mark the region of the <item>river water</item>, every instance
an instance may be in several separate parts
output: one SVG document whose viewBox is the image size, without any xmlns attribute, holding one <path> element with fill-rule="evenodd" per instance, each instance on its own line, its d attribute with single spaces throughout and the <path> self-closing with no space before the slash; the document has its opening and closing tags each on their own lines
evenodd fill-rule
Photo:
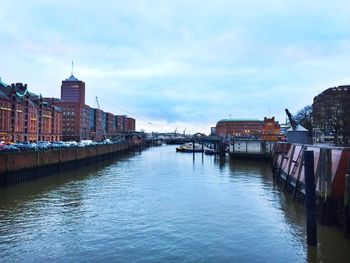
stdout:
<svg viewBox="0 0 350 263">
<path fill-rule="evenodd" d="M 218 157 L 176 153 L 174 145 L 146 149 L 143 153 L 127 154 L 116 160 L 0 190 L 0 262 L 194 262 L 350 262 L 350 241 L 343 239 L 341 230 L 336 227 L 318 227 L 319 244 L 317 250 L 306 246 L 305 216 L 304 207 L 299 203 L 293 202 L 288 194 L 284 194 L 273 182 L 269 164 L 260 162 L 220 160 Z"/>
</svg>

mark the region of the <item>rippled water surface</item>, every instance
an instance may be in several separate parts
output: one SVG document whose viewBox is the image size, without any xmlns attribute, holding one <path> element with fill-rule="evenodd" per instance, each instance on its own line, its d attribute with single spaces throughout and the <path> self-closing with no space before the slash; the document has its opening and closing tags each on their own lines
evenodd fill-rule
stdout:
<svg viewBox="0 0 350 263">
<path fill-rule="evenodd" d="M 277 187 L 273 183 L 269 164 L 256 162 L 220 160 L 216 157 L 196 154 L 194 160 L 192 154 L 176 153 L 173 145 L 144 150 L 141 154 L 126 155 L 116 160 L 64 174 L 53 176 L 10 188 L 0 190 L 0 262 L 36 262 L 40 261 L 61 262 L 111 261 L 116 262 L 170 262 L 308 262 L 350 262 L 350 241 L 343 239 L 340 229 L 333 227 L 318 227 L 319 244 L 318 249 L 307 249 L 305 234 L 305 215 L 303 205 L 294 202 Z"/>
</svg>

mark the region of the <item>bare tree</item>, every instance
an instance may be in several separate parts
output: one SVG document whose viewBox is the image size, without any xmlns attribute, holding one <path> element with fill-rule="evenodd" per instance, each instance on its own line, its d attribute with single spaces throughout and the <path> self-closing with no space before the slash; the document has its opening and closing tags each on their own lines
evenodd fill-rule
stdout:
<svg viewBox="0 0 350 263">
<path fill-rule="evenodd" d="M 326 107 L 326 109 L 324 117 L 324 124 L 325 128 L 329 130 L 333 136 L 334 138 L 334 143 L 337 144 L 342 143 L 339 141 L 339 137 L 343 135 L 344 127 L 344 120 L 345 114 L 344 116 L 343 102 L 341 99 L 334 97 L 334 98 L 333 102 L 328 104 Z"/>
<path fill-rule="evenodd" d="M 312 134 L 313 128 L 313 120 L 312 113 L 313 115 L 313 110 L 311 105 L 308 105 L 304 107 L 304 108 L 297 112 L 297 113 L 294 117 L 296 121 L 310 132 L 310 134 Z"/>
</svg>

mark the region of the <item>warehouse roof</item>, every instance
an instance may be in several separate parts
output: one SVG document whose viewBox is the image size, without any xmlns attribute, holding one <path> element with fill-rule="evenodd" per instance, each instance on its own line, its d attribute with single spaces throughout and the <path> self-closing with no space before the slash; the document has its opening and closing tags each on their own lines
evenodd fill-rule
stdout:
<svg viewBox="0 0 350 263">
<path fill-rule="evenodd" d="M 223 119 L 218 122 L 262 122 L 261 120 L 255 119 L 236 119 L 231 118 L 227 119 Z"/>
</svg>

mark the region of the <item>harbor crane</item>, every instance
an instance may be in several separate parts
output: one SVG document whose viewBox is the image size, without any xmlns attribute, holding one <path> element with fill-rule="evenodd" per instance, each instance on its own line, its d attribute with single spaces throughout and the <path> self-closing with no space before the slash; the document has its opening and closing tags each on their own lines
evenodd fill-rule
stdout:
<svg viewBox="0 0 350 263">
<path fill-rule="evenodd" d="M 102 117 L 101 120 L 101 127 L 102 133 L 101 131 L 102 139 L 104 140 L 106 139 L 105 132 L 105 130 L 102 124 Z M 97 96 L 95 97 L 98 109 L 101 111 L 98 98 Z M 107 125 L 105 122 L 105 126 Z"/>
<path fill-rule="evenodd" d="M 286 110 L 285 108 L 286 113 L 288 117 L 293 130 L 296 130 L 299 124 L 298 123 L 293 117 L 287 108 Z"/>
</svg>

